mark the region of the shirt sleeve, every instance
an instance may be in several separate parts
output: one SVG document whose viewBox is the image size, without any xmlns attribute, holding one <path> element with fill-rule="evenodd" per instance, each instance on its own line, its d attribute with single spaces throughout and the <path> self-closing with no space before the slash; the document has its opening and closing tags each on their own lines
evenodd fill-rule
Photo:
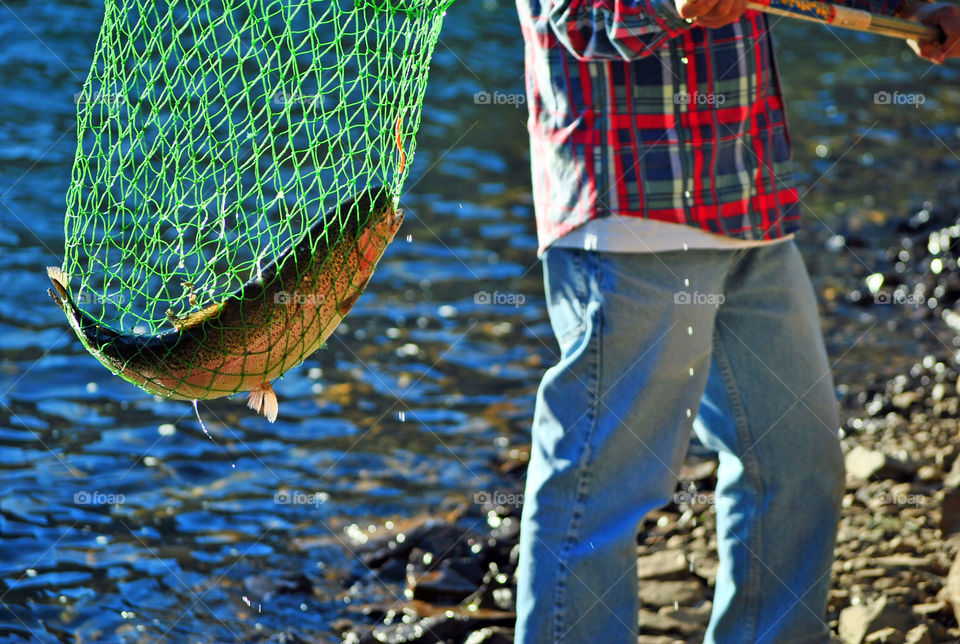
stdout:
<svg viewBox="0 0 960 644">
<path fill-rule="evenodd" d="M 549 12 L 549 20 L 552 28 L 560 42 L 579 60 L 616 59 L 630 60 L 650 55 L 671 39 L 692 26 L 678 14 L 674 0 L 556 0 Z M 886 0 L 891 3 L 901 0 Z"/>
</svg>

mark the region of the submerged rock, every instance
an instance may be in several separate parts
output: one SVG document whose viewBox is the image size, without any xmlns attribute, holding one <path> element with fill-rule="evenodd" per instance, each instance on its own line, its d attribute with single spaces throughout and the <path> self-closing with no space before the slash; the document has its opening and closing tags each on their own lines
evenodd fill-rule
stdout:
<svg viewBox="0 0 960 644">
<path fill-rule="evenodd" d="M 313 589 L 313 584 L 309 578 L 302 574 L 296 573 L 277 573 L 269 572 L 244 578 L 243 583 L 246 590 L 251 596 L 259 601 L 265 601 L 276 595 L 285 594 L 310 594 Z"/>
</svg>

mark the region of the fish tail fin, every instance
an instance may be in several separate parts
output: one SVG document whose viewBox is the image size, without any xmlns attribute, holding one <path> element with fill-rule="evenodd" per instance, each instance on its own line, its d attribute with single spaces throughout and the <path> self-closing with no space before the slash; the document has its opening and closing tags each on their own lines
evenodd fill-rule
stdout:
<svg viewBox="0 0 960 644">
<path fill-rule="evenodd" d="M 278 415 L 278 400 L 274 390 L 269 382 L 265 382 L 257 388 L 250 391 L 248 401 L 248 407 L 256 412 L 261 413 L 266 417 L 269 422 L 274 422 Z"/>
<path fill-rule="evenodd" d="M 54 288 L 46 290 L 48 294 L 59 307 L 65 312 L 67 311 L 67 306 L 70 301 L 67 292 L 67 286 L 69 282 L 69 277 L 60 267 L 52 266 L 48 266 L 46 270 L 48 277 L 51 281 Z"/>
<path fill-rule="evenodd" d="M 60 299 L 64 299 L 66 297 L 67 293 L 66 287 L 69 282 L 69 278 L 61 268 L 54 266 L 48 266 L 46 270 L 48 277 L 51 281 Z"/>
</svg>

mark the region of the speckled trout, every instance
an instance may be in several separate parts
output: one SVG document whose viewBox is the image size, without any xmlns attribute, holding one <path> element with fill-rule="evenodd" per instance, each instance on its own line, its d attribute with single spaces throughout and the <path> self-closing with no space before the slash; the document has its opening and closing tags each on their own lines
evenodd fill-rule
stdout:
<svg viewBox="0 0 960 644">
<path fill-rule="evenodd" d="M 278 415 L 278 401 L 270 382 L 301 362 L 320 347 L 348 313 L 365 288 L 377 264 L 403 221 L 403 211 L 395 209 L 393 197 L 384 189 L 371 189 L 331 210 L 302 237 L 255 277 L 223 300 L 194 313 L 173 319 L 174 330 L 154 335 L 123 334 L 102 325 L 77 307 L 68 291 L 69 277 L 58 267 L 46 269 L 54 287 L 47 292 L 61 308 L 85 347 L 108 368 L 151 393 L 168 398 L 184 400 L 212 399 L 248 390 L 248 406 L 273 422 Z"/>
</svg>

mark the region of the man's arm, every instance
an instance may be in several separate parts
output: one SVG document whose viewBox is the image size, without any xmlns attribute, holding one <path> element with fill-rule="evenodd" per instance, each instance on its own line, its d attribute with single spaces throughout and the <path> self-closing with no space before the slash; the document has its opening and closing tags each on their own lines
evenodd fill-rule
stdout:
<svg viewBox="0 0 960 644">
<path fill-rule="evenodd" d="M 557 0 L 549 9 L 549 21 L 558 39 L 580 60 L 613 59 L 630 60 L 647 56 L 659 49 L 670 39 L 680 34 L 694 24 L 711 27 L 718 27 L 738 19 L 745 7 L 746 0 Z M 694 23 L 687 22 L 684 18 L 697 18 Z"/>
</svg>

